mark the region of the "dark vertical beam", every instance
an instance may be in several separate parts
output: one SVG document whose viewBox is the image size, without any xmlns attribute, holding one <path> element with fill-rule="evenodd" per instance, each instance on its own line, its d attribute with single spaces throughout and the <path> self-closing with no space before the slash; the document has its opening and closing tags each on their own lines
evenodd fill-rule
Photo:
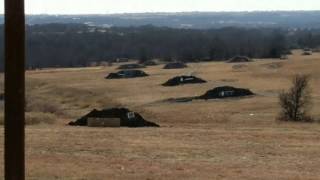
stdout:
<svg viewBox="0 0 320 180">
<path fill-rule="evenodd" d="M 25 25 L 24 4 L 24 0 L 5 0 L 5 180 L 24 180 L 25 176 L 25 155 L 24 151 L 25 145 L 24 141 L 25 135 L 24 129 L 25 119 L 24 110 L 25 112 L 25 38 Z"/>
</svg>

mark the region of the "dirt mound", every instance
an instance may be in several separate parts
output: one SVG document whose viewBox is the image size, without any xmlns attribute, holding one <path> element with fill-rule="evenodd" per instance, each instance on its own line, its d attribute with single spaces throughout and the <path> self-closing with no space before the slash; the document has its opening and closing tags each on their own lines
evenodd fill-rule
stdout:
<svg viewBox="0 0 320 180">
<path fill-rule="evenodd" d="M 154 66 L 158 65 L 155 61 L 151 60 L 147 61 L 142 64 L 145 66 Z"/>
<path fill-rule="evenodd" d="M 316 48 L 311 51 L 314 52 L 319 53 L 320 52 L 320 48 Z"/>
<path fill-rule="evenodd" d="M 273 63 L 263 64 L 262 66 L 267 68 L 270 69 L 278 69 L 282 67 L 283 67 L 284 64 L 281 62 L 271 62 Z"/>
<path fill-rule="evenodd" d="M 145 68 L 145 66 L 141 64 L 123 64 L 125 65 L 121 65 L 116 69 L 136 69 Z"/>
<path fill-rule="evenodd" d="M 233 70 L 238 71 L 242 71 L 247 70 L 248 66 L 249 65 L 243 64 L 235 64 L 237 65 L 233 65 L 232 68 Z"/>
<path fill-rule="evenodd" d="M 88 124 L 88 119 L 91 118 L 110 118 L 110 120 L 115 118 L 119 118 L 120 120 L 120 126 L 123 127 L 160 127 L 160 126 L 152 122 L 147 121 L 139 114 L 135 112 L 129 111 L 128 109 L 124 108 L 114 108 L 110 109 L 104 109 L 100 111 L 95 109 L 93 110 L 89 113 L 74 122 L 70 122 L 69 125 L 74 126 L 87 126 Z"/>
<path fill-rule="evenodd" d="M 180 98 L 170 98 L 163 101 L 162 102 L 177 103 L 185 103 L 190 102 L 197 98 L 198 97 L 182 97 Z"/>
<path fill-rule="evenodd" d="M 245 56 L 236 56 L 234 57 L 228 61 L 226 62 L 229 63 L 242 63 L 247 62 L 251 62 L 253 61 L 249 58 Z"/>
<path fill-rule="evenodd" d="M 124 71 L 120 71 L 116 73 L 111 73 L 106 77 L 104 78 L 109 79 L 117 79 L 128 78 L 132 78 L 145 77 L 149 75 L 147 74 L 143 71 L 139 70 L 122 70 Z"/>
<path fill-rule="evenodd" d="M 287 60 L 288 59 L 288 55 L 281 55 L 280 58 L 282 60 Z"/>
<path fill-rule="evenodd" d="M 196 98 L 197 99 L 206 99 L 204 100 L 211 99 L 229 98 L 231 97 L 240 97 L 253 95 L 255 94 L 248 89 L 235 88 L 230 86 L 221 86 L 223 87 L 218 87 L 208 91 L 203 95 Z"/>
<path fill-rule="evenodd" d="M 283 51 L 283 55 L 292 55 L 293 54 L 291 50 L 289 49 Z"/>
<path fill-rule="evenodd" d="M 312 54 L 312 52 L 303 52 L 302 55 L 307 56 L 313 55 Z"/>
<path fill-rule="evenodd" d="M 208 91 L 203 95 L 199 96 L 189 97 L 171 98 L 165 100 L 162 102 L 177 103 L 183 103 L 190 102 L 194 100 L 201 100 L 216 99 L 233 98 L 238 97 L 242 97 L 254 95 L 255 94 L 248 89 L 236 88 L 229 86 L 221 86 L 223 87 L 218 87 Z"/>
<path fill-rule="evenodd" d="M 172 62 L 174 63 L 169 63 L 165 65 L 163 69 L 179 69 L 185 68 L 189 67 L 185 64 L 181 62 Z"/>
<path fill-rule="evenodd" d="M 195 84 L 200 83 L 204 83 L 208 82 L 204 80 L 196 77 L 194 76 L 178 76 L 173 78 L 168 80 L 168 81 L 161 85 L 166 86 L 176 86 L 186 84 Z"/>
</svg>

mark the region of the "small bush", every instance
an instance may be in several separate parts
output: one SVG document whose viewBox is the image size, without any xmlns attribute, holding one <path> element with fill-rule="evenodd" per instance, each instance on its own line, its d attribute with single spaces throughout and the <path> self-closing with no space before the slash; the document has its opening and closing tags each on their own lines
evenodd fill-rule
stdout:
<svg viewBox="0 0 320 180">
<path fill-rule="evenodd" d="M 56 120 L 56 116 L 55 115 L 50 113 L 36 112 L 32 112 L 30 113 L 26 113 L 26 119 L 25 124 L 28 125 L 46 124 L 54 124 L 55 120 Z"/>
<path fill-rule="evenodd" d="M 48 101 L 42 98 L 38 97 L 32 97 L 28 96 L 26 102 L 26 112 L 36 112 L 49 113 L 59 115 L 63 115 L 63 111 L 60 107 L 60 106 L 57 102 L 53 101 Z"/>
<path fill-rule="evenodd" d="M 293 79 L 293 85 L 289 90 L 288 92 L 284 92 L 284 91 L 280 93 L 279 98 L 281 108 L 281 112 L 278 118 L 279 120 L 286 121 L 307 122 L 311 122 L 314 120 L 308 114 L 308 113 L 311 108 L 311 99 L 309 87 L 309 83 L 310 77 L 306 75 L 296 75 Z"/>
</svg>

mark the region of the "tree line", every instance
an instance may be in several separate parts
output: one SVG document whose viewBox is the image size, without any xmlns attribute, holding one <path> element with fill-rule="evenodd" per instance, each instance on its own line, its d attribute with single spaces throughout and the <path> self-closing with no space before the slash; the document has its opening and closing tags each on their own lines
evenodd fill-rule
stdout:
<svg viewBox="0 0 320 180">
<path fill-rule="evenodd" d="M 94 27 L 81 24 L 45 24 L 41 25 L 26 26 L 27 36 L 26 40 L 27 48 L 27 68 L 64 67 L 71 67 L 86 66 L 93 62 L 112 61 L 119 58 L 137 59 L 143 61 L 150 59 L 161 59 L 165 61 L 183 61 L 187 62 L 202 61 L 222 61 L 237 55 L 247 56 L 253 58 L 278 58 L 285 53 L 291 48 L 298 48 L 305 47 L 314 48 L 320 45 L 320 30 L 316 29 L 312 30 L 295 30 L 264 28 L 235 28 L 231 27 L 218 29 L 208 29 L 204 30 L 194 29 L 176 29 L 164 27 L 155 27 L 150 25 L 137 27 L 114 27 L 110 28 Z M 0 41 L 4 42 L 4 37 L 3 32 L 4 28 L 1 24 L 0 29 Z M 0 54 L 1 60 L 3 63 L 3 43 L 0 46 Z M 2 62 L 0 68 L 3 69 L 3 64 Z"/>
</svg>

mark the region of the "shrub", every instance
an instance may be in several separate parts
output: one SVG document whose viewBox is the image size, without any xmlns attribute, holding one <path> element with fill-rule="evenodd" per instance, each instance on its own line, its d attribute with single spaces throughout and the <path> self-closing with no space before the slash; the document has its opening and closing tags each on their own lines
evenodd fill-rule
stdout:
<svg viewBox="0 0 320 180">
<path fill-rule="evenodd" d="M 296 75 L 293 79 L 292 83 L 293 83 L 291 88 L 290 88 L 288 92 L 284 91 L 280 93 L 279 98 L 281 108 L 281 112 L 279 118 L 279 120 L 287 121 L 306 122 L 312 122 L 313 120 L 308 114 L 308 113 L 311 108 L 311 99 L 309 87 L 309 83 L 310 77 L 307 75 Z"/>
<path fill-rule="evenodd" d="M 63 112 L 58 103 L 54 101 L 49 101 L 43 98 L 35 96 L 27 96 L 26 103 L 26 112 L 35 112 L 50 113 L 58 115 L 63 115 Z"/>
<path fill-rule="evenodd" d="M 26 117 L 25 124 L 28 125 L 46 124 L 54 124 L 55 120 L 56 120 L 56 116 L 55 115 L 50 113 L 36 112 L 29 112 L 31 113 L 26 113 Z"/>
</svg>

